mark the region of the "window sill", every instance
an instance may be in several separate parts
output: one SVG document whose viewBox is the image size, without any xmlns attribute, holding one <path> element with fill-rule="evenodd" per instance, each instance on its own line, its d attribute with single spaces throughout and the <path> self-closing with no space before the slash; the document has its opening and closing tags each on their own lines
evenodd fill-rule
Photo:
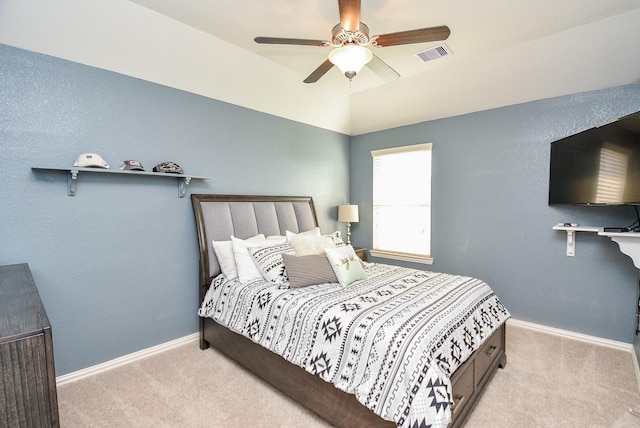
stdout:
<svg viewBox="0 0 640 428">
<path fill-rule="evenodd" d="M 379 250 L 373 250 L 368 251 L 372 257 L 376 257 L 396 260 L 417 263 L 432 265 L 434 261 L 432 257 L 420 255 L 394 252 Z"/>
</svg>

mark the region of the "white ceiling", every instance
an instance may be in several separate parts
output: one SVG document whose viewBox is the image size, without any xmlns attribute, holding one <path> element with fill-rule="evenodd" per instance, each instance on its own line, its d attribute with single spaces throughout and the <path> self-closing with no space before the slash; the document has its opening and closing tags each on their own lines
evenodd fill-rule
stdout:
<svg viewBox="0 0 640 428">
<path fill-rule="evenodd" d="M 365 67 L 350 83 L 335 67 L 315 84 L 305 84 L 301 81 L 326 59 L 330 48 L 264 45 L 252 42 L 256 35 L 330 40 L 332 27 L 339 22 L 337 0 L 97 0 L 0 0 L 0 42 L 129 75 L 301 122 L 352 135 L 550 97 L 640 82 L 640 0 L 541 0 L 537 1 L 491 0 L 483 2 L 472 0 L 362 0 L 362 20 L 374 35 L 447 24 L 452 34 L 445 42 L 454 55 L 424 64 L 413 54 L 440 43 L 427 43 L 374 49 L 375 54 L 401 74 L 401 79 L 387 84 Z"/>
</svg>

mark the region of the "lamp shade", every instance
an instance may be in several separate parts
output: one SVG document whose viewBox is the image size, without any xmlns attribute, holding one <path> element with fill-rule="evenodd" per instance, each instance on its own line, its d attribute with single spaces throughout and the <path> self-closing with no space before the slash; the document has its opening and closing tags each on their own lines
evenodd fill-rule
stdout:
<svg viewBox="0 0 640 428">
<path fill-rule="evenodd" d="M 351 223 L 360 221 L 359 220 L 358 205 L 339 205 L 338 210 L 338 222 L 347 222 Z"/>
<path fill-rule="evenodd" d="M 373 57 L 372 52 L 368 49 L 358 45 L 346 45 L 335 49 L 329 53 L 329 60 L 341 70 L 345 74 L 350 72 L 355 74 L 359 72 L 365 64 L 367 64 Z"/>
</svg>

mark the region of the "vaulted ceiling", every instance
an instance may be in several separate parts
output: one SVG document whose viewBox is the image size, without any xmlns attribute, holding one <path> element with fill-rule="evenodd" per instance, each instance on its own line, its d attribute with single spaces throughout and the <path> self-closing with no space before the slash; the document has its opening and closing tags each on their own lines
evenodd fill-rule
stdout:
<svg viewBox="0 0 640 428">
<path fill-rule="evenodd" d="M 335 66 L 316 83 L 306 84 L 302 81 L 326 59 L 331 47 L 260 45 L 253 41 L 255 35 L 330 40 L 332 28 L 339 20 L 337 0 L 0 0 L 0 43 L 10 45 L 125 74 L 293 120 L 352 135 L 545 98 L 640 82 L 640 0 L 546 0 L 534 1 L 492 0 L 481 2 L 470 0 L 362 0 L 361 21 L 367 24 L 373 35 L 443 25 L 449 26 L 452 35 L 444 42 L 450 54 L 429 62 L 418 60 L 416 53 L 442 44 L 434 42 L 373 49 L 375 54 L 399 73 L 400 79 L 388 83 L 365 67 L 350 83 Z"/>
</svg>

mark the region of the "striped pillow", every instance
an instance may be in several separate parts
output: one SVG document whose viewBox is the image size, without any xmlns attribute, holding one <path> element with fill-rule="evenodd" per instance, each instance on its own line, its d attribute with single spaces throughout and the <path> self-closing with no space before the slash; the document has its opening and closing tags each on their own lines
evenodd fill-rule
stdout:
<svg viewBox="0 0 640 428">
<path fill-rule="evenodd" d="M 318 284 L 331 283 L 338 283 L 338 280 L 326 256 L 324 255 L 316 255 L 296 256 L 284 253 L 282 257 L 288 275 L 290 287 L 297 288 Z"/>
</svg>

